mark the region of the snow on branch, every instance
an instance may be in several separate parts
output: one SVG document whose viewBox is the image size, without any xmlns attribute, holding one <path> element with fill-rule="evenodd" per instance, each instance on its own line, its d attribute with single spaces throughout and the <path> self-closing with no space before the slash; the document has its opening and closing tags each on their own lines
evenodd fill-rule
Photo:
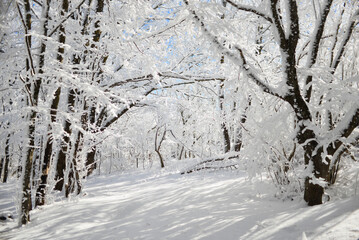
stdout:
<svg viewBox="0 0 359 240">
<path fill-rule="evenodd" d="M 209 77 L 199 76 L 187 75 L 183 75 L 173 72 L 162 72 L 164 73 L 159 73 L 157 74 L 161 77 L 169 78 L 173 78 L 185 80 L 191 80 L 199 82 L 204 81 L 213 81 L 218 80 L 222 81 L 226 80 L 222 77 Z"/>
<path fill-rule="evenodd" d="M 109 88 L 113 88 L 116 87 L 121 86 L 127 83 L 134 83 L 144 81 L 148 81 L 153 79 L 153 75 L 151 74 L 147 75 L 133 78 L 130 78 L 122 81 L 116 82 L 109 86 Z"/>
<path fill-rule="evenodd" d="M 357 129 L 359 126 L 359 107 L 357 104 L 350 109 L 350 110 L 337 126 L 324 137 L 325 141 L 323 142 L 329 144 L 327 151 L 330 152 L 333 157 L 335 160 L 334 156 L 337 156 L 343 148 L 343 144 L 345 143 L 344 138 L 350 140 L 348 141 L 353 141 L 349 139 L 349 138 L 356 128 Z M 359 136 L 354 136 L 354 142 L 359 138 Z"/>
<path fill-rule="evenodd" d="M 155 37 L 173 28 L 174 28 L 179 25 L 186 21 L 186 18 L 184 18 L 174 23 L 169 24 L 166 28 L 162 29 L 159 31 L 152 33 L 147 36 L 142 37 L 142 38 L 137 39 L 139 40 L 143 40 L 148 38 Z"/>
<path fill-rule="evenodd" d="M 183 75 L 173 72 L 157 72 L 156 75 L 163 78 L 172 78 L 176 79 L 187 80 L 191 82 L 181 82 L 176 84 L 166 85 L 165 88 L 169 88 L 173 86 L 191 84 L 198 82 L 214 81 L 218 80 L 222 81 L 226 80 L 222 77 L 211 77 L 199 76 L 187 75 Z M 121 86 L 127 83 L 132 83 L 145 81 L 149 81 L 154 79 L 154 75 L 153 74 L 149 74 L 143 76 L 132 78 L 127 79 L 123 81 L 117 82 L 109 86 L 109 88 L 113 88 L 116 87 Z"/>
<path fill-rule="evenodd" d="M 192 9 L 188 10 L 192 13 L 193 17 L 195 20 L 200 26 L 204 33 L 221 52 L 223 54 L 224 54 L 242 67 L 249 78 L 253 80 L 263 91 L 267 93 L 282 99 L 284 99 L 284 97 L 269 86 L 256 75 L 252 69 L 248 64 L 244 56 L 242 49 L 237 46 L 234 48 L 239 51 L 240 55 L 239 59 L 234 53 L 230 51 L 221 44 L 216 36 L 213 36 L 206 27 L 204 23 L 197 14 L 195 10 Z M 189 1 L 185 0 L 185 4 L 189 7 Z"/>
<path fill-rule="evenodd" d="M 220 156 L 203 160 L 192 167 L 188 169 L 181 172 L 181 175 L 186 174 L 192 173 L 197 171 L 209 169 L 219 169 L 238 168 L 238 166 L 237 164 L 233 164 L 225 166 L 212 166 L 211 164 L 215 163 L 216 162 L 222 162 L 228 160 L 235 159 L 239 157 L 239 153 L 237 152 L 233 152 L 231 153 L 225 154 L 224 156 Z"/>
<path fill-rule="evenodd" d="M 132 108 L 136 106 L 141 102 L 139 101 L 132 101 L 122 108 L 115 116 L 110 119 L 106 121 L 100 129 L 101 132 L 105 130 L 111 125 L 115 122 L 120 118 Z M 144 97 L 148 96 L 150 93 L 156 90 L 156 88 L 150 88 L 144 93 Z"/>
<path fill-rule="evenodd" d="M 162 85 L 158 87 L 152 87 L 148 89 L 143 93 L 143 97 L 145 97 L 157 90 L 165 89 L 183 85 L 193 84 L 197 82 L 222 81 L 226 80 L 224 78 L 216 77 L 206 77 L 186 75 L 181 75 L 176 73 L 170 72 L 163 73 L 157 73 L 159 77 L 168 78 L 172 78 L 186 80 L 190 81 L 173 83 L 173 84 Z M 126 104 L 115 116 L 104 123 L 100 130 L 103 131 L 115 122 L 120 118 L 132 108 L 140 105 L 142 101 L 135 101 L 128 103 L 124 103 Z M 120 86 L 126 83 L 133 82 L 143 81 L 147 80 L 151 80 L 155 77 L 151 74 L 143 76 L 129 79 L 124 81 L 113 84 L 109 87 L 115 87 Z"/>
<path fill-rule="evenodd" d="M 273 24 L 274 28 L 277 32 L 279 37 L 280 46 L 282 50 L 287 50 L 288 46 L 287 45 L 287 41 L 283 27 L 282 22 L 277 9 L 278 0 L 275 0 L 271 1 L 271 12 L 273 20 Z"/>
<path fill-rule="evenodd" d="M 354 105 L 351 110 L 347 113 L 345 117 L 337 126 L 333 131 L 334 135 L 340 136 L 341 137 L 348 138 L 353 131 L 359 126 L 359 107 L 356 103 L 355 107 Z"/>
<path fill-rule="evenodd" d="M 261 80 L 259 78 L 252 70 L 247 63 L 246 59 L 243 53 L 242 49 L 237 46 L 235 46 L 235 48 L 240 54 L 240 55 L 242 62 L 243 68 L 248 76 L 265 92 L 272 95 L 277 97 L 281 99 L 285 99 L 283 98 L 285 97 L 276 92 L 268 86 Z"/>
<path fill-rule="evenodd" d="M 51 37 L 65 21 L 67 21 L 75 12 L 79 10 L 79 9 L 83 4 L 86 0 L 82 0 L 75 9 L 70 12 L 67 16 L 62 19 L 58 25 L 51 31 L 50 32 L 48 36 L 49 37 Z"/>
<path fill-rule="evenodd" d="M 331 66 L 333 73 L 334 73 L 338 66 L 340 62 L 344 52 L 346 45 L 349 41 L 349 40 L 352 35 L 354 28 L 357 26 L 359 13 L 359 8 L 354 14 L 351 19 L 351 21 L 347 28 L 344 32 L 345 34 L 340 46 L 337 54 L 333 61 Z"/>
<path fill-rule="evenodd" d="M 234 3 L 233 1 L 229 0 L 224 0 L 232 6 L 238 9 L 239 10 L 253 13 L 263 18 L 269 22 L 272 23 L 273 21 L 270 16 L 266 15 L 263 11 L 262 13 L 259 9 L 253 7 L 240 4 Z"/>
<path fill-rule="evenodd" d="M 35 74 L 35 70 L 34 63 L 31 51 L 31 43 L 29 41 L 29 37 L 32 37 L 29 34 L 29 30 L 22 13 L 20 9 L 19 4 L 20 3 L 16 2 L 16 6 L 25 32 L 25 38 L 26 48 L 30 64 L 31 68 L 31 72 L 34 76 Z"/>
<path fill-rule="evenodd" d="M 321 15 L 319 19 L 317 20 L 316 24 L 315 29 L 312 36 L 311 43 L 309 50 L 307 65 L 306 68 L 311 68 L 316 62 L 319 51 L 320 44 L 324 31 L 325 26 L 330 9 L 333 2 L 333 0 L 328 0 L 325 5 L 322 11 L 321 10 Z M 312 75 L 308 75 L 306 79 L 306 85 L 309 86 L 305 94 L 305 98 L 307 102 L 309 102 L 311 98 L 311 94 L 312 90 L 311 84 L 313 77 Z"/>
</svg>

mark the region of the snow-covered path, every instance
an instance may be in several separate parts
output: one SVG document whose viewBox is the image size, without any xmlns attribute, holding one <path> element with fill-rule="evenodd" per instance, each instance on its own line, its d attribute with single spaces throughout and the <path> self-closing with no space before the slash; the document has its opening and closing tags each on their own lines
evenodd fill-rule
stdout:
<svg viewBox="0 0 359 240">
<path fill-rule="evenodd" d="M 78 200 L 58 202 L 33 212 L 31 223 L 24 228 L 3 232 L 1 239 L 144 239 L 221 239 L 302 239 L 304 231 L 308 239 L 326 240 L 331 239 L 350 239 L 357 240 L 359 235 L 359 198 L 354 198 L 338 202 L 331 202 L 321 206 L 311 207 L 306 207 L 303 202 L 283 202 L 274 198 L 268 193 L 273 192 L 270 185 L 265 183 L 252 183 L 245 179 L 245 173 L 213 173 L 204 175 L 196 174 L 181 176 L 177 174 L 153 174 L 134 173 L 130 174 L 95 177 L 87 181 L 85 189 L 86 195 Z"/>
</svg>

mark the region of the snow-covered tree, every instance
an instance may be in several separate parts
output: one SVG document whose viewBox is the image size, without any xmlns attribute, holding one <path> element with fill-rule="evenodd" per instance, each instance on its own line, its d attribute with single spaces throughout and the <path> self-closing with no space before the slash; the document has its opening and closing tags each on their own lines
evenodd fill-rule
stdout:
<svg viewBox="0 0 359 240">
<path fill-rule="evenodd" d="M 335 177 L 341 156 L 349 144 L 354 141 L 359 123 L 358 90 L 355 82 L 358 75 L 357 66 L 358 2 L 354 1 L 318 1 L 320 2 L 290 0 L 286 1 L 238 1 L 224 0 L 227 4 L 227 9 L 215 2 L 185 1 L 187 8 L 196 23 L 197 27 L 201 28 L 203 35 L 208 38 L 220 53 L 225 55 L 241 68 L 246 77 L 256 84 L 258 89 L 286 103 L 292 110 L 291 116 L 294 122 L 290 123 L 287 128 L 294 128 L 295 134 L 293 141 L 303 149 L 303 155 L 306 172 L 304 195 L 304 199 L 311 205 L 321 204 L 326 186 L 335 182 Z M 260 44 L 256 38 L 257 29 L 261 29 Z M 226 19 L 217 17 L 226 12 Z M 262 53 L 258 55 L 258 47 Z"/>
</svg>

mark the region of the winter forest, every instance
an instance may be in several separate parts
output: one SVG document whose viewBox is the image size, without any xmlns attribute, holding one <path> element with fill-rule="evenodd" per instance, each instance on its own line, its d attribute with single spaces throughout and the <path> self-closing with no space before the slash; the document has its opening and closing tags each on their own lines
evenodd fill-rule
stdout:
<svg viewBox="0 0 359 240">
<path fill-rule="evenodd" d="M 232 203 L 243 202 L 239 195 L 246 192 L 250 198 L 257 199 L 262 207 L 256 214 L 268 210 L 273 203 L 277 215 L 284 206 L 291 206 L 292 215 L 308 210 L 308 221 L 297 230 L 300 235 L 287 238 L 283 235 L 268 235 L 267 222 L 252 228 L 250 235 L 229 230 L 211 235 L 199 235 L 201 211 L 197 217 L 184 215 L 182 221 L 195 221 L 190 232 L 177 228 L 176 235 L 165 235 L 165 230 L 106 239 L 279 239 L 330 239 L 322 235 L 336 217 L 344 219 L 350 212 L 359 223 L 358 177 L 359 164 L 359 1 L 354 0 L 0 0 L 0 203 L 0 236 L 7 233 L 6 239 L 26 238 L 50 214 L 47 221 L 56 217 L 49 212 L 59 204 L 72 208 L 91 198 L 106 197 L 98 188 L 112 189 L 114 196 L 125 196 L 128 191 L 143 190 L 135 181 L 155 181 L 145 190 L 153 194 L 166 194 L 154 189 L 163 187 L 168 194 L 156 200 L 168 212 L 184 206 L 169 205 L 182 196 L 196 196 L 206 190 L 205 198 L 218 194 Z M 312 209 L 329 214 L 337 209 L 336 216 L 316 224 L 318 230 L 306 231 L 314 218 Z M 346 230 L 345 239 L 359 239 L 358 226 Z M 225 208 L 223 217 L 241 217 L 238 209 Z M 46 233 L 46 228 L 32 239 L 69 239 L 42 235 Z M 222 207 L 216 203 L 219 197 L 208 201 L 213 211 Z M 280 218 L 267 218 L 272 223 L 286 221 Z M 209 220 L 202 222 L 219 227 L 219 222 Z M 133 191 L 135 201 L 145 196 Z M 125 218 L 119 213 L 124 222 L 121 229 L 126 232 Z M 198 199 L 193 208 L 197 210 L 202 199 Z M 168 217 L 167 221 L 175 222 L 176 216 Z M 132 218 L 142 217 L 134 211 Z M 79 235 L 77 239 L 93 239 Z M 115 191 L 114 186 L 123 186 Z M 247 229 L 252 227 L 247 220 Z M 101 204 L 96 211 L 101 212 Z"/>
</svg>

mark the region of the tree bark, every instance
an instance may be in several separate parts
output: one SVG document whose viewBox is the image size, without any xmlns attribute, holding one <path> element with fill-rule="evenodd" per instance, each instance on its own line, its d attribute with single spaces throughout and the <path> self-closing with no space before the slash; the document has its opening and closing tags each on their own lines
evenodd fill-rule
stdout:
<svg viewBox="0 0 359 240">
<path fill-rule="evenodd" d="M 66 160 L 67 142 L 69 139 L 68 132 L 70 131 L 67 119 L 66 118 L 63 136 L 61 140 L 61 143 L 60 150 L 57 157 L 56 166 L 55 180 L 56 182 L 54 189 L 59 191 L 63 191 L 64 179 L 64 172 L 66 169 Z M 59 30 L 59 40 L 60 44 L 64 44 L 66 41 L 66 35 L 64 26 L 62 25 Z M 69 1 L 67 0 L 63 0 L 62 5 L 61 16 L 65 16 L 68 11 L 69 7 Z M 61 63 L 63 63 L 63 55 L 65 51 L 65 50 L 61 45 L 58 50 L 57 60 Z"/>
<path fill-rule="evenodd" d="M 219 106 L 221 121 L 221 127 L 224 144 L 224 148 L 223 149 L 224 153 L 226 153 L 230 151 L 231 147 L 231 145 L 229 133 L 226 123 L 226 116 L 224 108 L 224 85 L 224 81 L 222 81 L 217 84 L 219 84 L 218 89 L 218 96 Z M 224 56 L 222 56 L 221 63 L 223 63 L 222 60 L 224 60 Z"/>
<path fill-rule="evenodd" d="M 70 120 L 66 119 L 65 121 L 64 132 L 61 142 L 61 147 L 58 155 L 58 159 L 56 169 L 57 174 L 56 176 L 56 180 L 57 182 L 55 186 L 55 190 L 62 191 L 64 186 L 65 181 L 64 177 L 64 171 L 65 173 L 67 167 L 71 169 L 71 163 L 67 160 L 72 157 L 69 154 L 70 138 L 72 133 Z M 75 102 L 75 94 L 74 90 L 70 90 L 68 96 L 67 102 L 69 111 L 73 111 L 73 109 Z"/>
<path fill-rule="evenodd" d="M 5 155 L 4 170 L 3 183 L 6 183 L 8 178 L 9 168 L 10 156 L 10 152 L 9 150 L 10 146 L 9 147 L 10 141 L 10 133 L 7 137 L 5 145 Z"/>
<path fill-rule="evenodd" d="M 43 205 L 45 201 L 45 191 L 47 183 L 47 178 L 50 161 L 50 158 L 52 154 L 52 143 L 48 137 L 46 140 L 47 142 L 45 150 L 44 157 L 41 168 L 40 182 L 36 192 L 35 208 L 38 205 Z M 45 19 L 43 21 L 43 32 L 44 36 L 47 36 L 48 28 L 49 12 L 51 0 L 46 0 L 43 4 L 43 15 Z M 43 40 L 41 46 L 40 54 L 39 59 L 39 73 L 43 75 L 44 71 L 43 68 L 45 64 L 45 55 L 46 47 L 45 40 Z M 51 113 L 51 118 L 52 122 L 54 122 L 53 117 L 52 115 L 56 115 L 56 113 L 51 110 L 50 115 Z M 54 105 L 54 102 L 51 106 L 52 109 L 53 109 Z"/>
<path fill-rule="evenodd" d="M 29 116 L 29 123 L 27 137 L 28 135 L 28 145 L 26 154 L 26 158 L 24 160 L 22 172 L 22 189 L 21 212 L 19 218 L 19 224 L 26 224 L 30 221 L 30 217 L 29 213 L 32 208 L 31 199 L 31 179 L 32 167 L 35 145 L 35 125 L 37 113 L 35 109 L 31 109 Z M 34 75 L 33 69 L 31 53 L 31 35 L 28 33 L 31 29 L 31 11 L 30 0 L 25 0 L 24 3 L 25 13 L 25 17 L 24 26 L 26 35 L 25 38 L 26 46 L 28 53 L 28 57 L 26 60 L 26 69 L 29 74 L 30 70 Z M 27 78 L 27 89 L 32 89 L 31 93 L 30 100 L 32 107 L 36 107 L 41 83 L 40 79 L 36 80 L 36 84 L 30 84 L 31 80 Z"/>
<path fill-rule="evenodd" d="M 96 146 L 93 146 L 90 151 L 90 152 L 87 153 L 86 164 L 87 172 L 87 176 L 91 175 L 96 168 L 96 164 L 95 159 L 97 148 Z"/>
<path fill-rule="evenodd" d="M 47 137 L 47 141 L 45 149 L 44 157 L 42 165 L 42 174 L 40 178 L 40 183 L 38 188 L 37 189 L 36 206 L 45 204 L 45 200 L 46 188 L 48 181 L 48 177 L 51 161 L 52 163 L 53 153 L 53 140 L 50 132 Z M 56 116 L 60 98 L 61 90 L 61 88 L 58 88 L 55 93 L 52 101 L 50 113 L 51 122 L 52 124 L 56 122 Z M 51 126 L 49 126 L 49 131 L 51 131 Z"/>
<path fill-rule="evenodd" d="M 97 165 L 95 159 L 97 148 L 96 146 L 92 146 L 91 150 L 87 153 L 86 166 L 88 173 L 87 171 L 87 176 L 89 176 L 97 167 Z M 100 20 L 99 20 L 94 23 L 94 26 L 93 39 L 91 46 L 91 48 L 99 48 L 98 43 L 100 43 L 102 31 L 101 32 Z M 90 129 L 95 126 L 96 120 L 96 105 L 93 103 L 92 107 L 90 108 L 89 117 L 90 131 L 94 132 L 98 130 L 95 129 Z M 96 7 L 96 13 L 100 13 L 101 14 L 104 10 L 105 3 L 104 0 L 97 0 Z M 98 83 L 100 82 L 100 78 L 103 73 L 102 69 L 100 68 L 95 70 L 99 71 L 95 74 L 94 72 L 93 78 L 97 78 L 96 82 Z M 103 122 L 102 116 L 98 118 L 98 122 L 96 126 L 100 127 L 102 120 Z M 104 56 L 102 60 L 102 64 L 106 63 L 107 59 L 108 56 Z"/>
<path fill-rule="evenodd" d="M 0 179 L 3 183 L 3 177 L 2 179 L 3 174 L 2 176 L 4 165 L 5 159 L 6 158 L 2 157 L 0 159 Z"/>
</svg>

